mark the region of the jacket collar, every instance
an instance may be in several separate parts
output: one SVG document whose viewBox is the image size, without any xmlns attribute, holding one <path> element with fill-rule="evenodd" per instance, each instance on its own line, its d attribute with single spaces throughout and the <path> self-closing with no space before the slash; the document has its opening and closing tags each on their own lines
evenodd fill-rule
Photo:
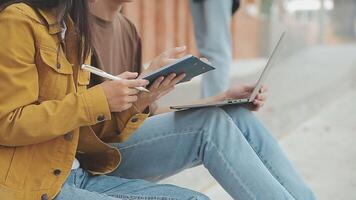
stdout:
<svg viewBox="0 0 356 200">
<path fill-rule="evenodd" d="M 45 22 L 48 26 L 49 32 L 51 34 L 57 34 L 61 32 L 62 28 L 55 15 L 53 12 L 54 11 L 46 10 L 39 9 L 38 11 L 41 16 Z"/>
</svg>

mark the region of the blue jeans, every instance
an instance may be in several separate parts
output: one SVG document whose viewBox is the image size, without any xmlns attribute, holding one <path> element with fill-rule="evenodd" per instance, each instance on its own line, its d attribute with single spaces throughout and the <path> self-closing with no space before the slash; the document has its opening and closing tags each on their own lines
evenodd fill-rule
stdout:
<svg viewBox="0 0 356 200">
<path fill-rule="evenodd" d="M 241 107 L 233 106 L 227 106 L 222 108 L 206 108 L 159 115 L 149 118 L 143 125 L 126 143 L 112 144 L 121 150 L 123 158 L 122 163 L 117 170 L 108 176 L 91 176 L 86 173 L 78 178 L 78 183 L 74 184 L 69 178 L 57 200 L 69 200 L 66 195 L 78 194 L 83 193 L 83 199 L 113 200 L 122 199 L 114 196 L 130 195 L 149 198 L 194 199 L 209 199 L 205 196 L 193 191 L 169 185 L 160 185 L 153 182 L 172 175 L 185 169 L 200 165 L 204 165 L 212 175 L 234 199 L 247 200 L 312 200 L 316 199 L 313 193 L 306 185 L 281 150 L 278 144 L 255 116 L 249 111 Z"/>
<path fill-rule="evenodd" d="M 211 63 L 216 67 L 216 69 L 203 75 L 202 78 L 202 98 L 213 96 L 226 90 L 229 85 L 229 75 L 231 66 L 232 58 L 231 31 L 232 9 L 232 0 L 205 0 L 201 2 L 195 2 L 190 0 L 190 4 L 195 30 L 195 36 L 198 49 L 202 57 L 208 58 Z"/>
</svg>

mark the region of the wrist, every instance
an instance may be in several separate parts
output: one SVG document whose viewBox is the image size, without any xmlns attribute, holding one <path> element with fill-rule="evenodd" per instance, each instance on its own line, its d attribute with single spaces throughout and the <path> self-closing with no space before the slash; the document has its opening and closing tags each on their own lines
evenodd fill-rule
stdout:
<svg viewBox="0 0 356 200">
<path fill-rule="evenodd" d="M 136 106 L 139 112 L 144 112 L 147 108 L 148 106 L 149 108 L 149 104 L 147 103 L 139 102 L 139 101 L 135 103 Z"/>
<path fill-rule="evenodd" d="M 148 94 L 141 93 L 140 95 L 139 93 L 138 100 L 135 104 L 136 104 L 136 106 L 140 112 L 144 112 L 154 101 L 153 101 L 147 96 L 146 95 Z"/>
</svg>

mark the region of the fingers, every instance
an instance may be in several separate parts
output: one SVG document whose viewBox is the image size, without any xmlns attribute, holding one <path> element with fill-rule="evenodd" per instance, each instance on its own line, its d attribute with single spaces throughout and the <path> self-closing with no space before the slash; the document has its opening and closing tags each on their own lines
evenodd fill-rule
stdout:
<svg viewBox="0 0 356 200">
<path fill-rule="evenodd" d="M 164 57 L 170 57 L 175 58 L 180 56 L 181 54 L 185 53 L 186 49 L 186 46 L 182 46 L 180 47 L 176 47 L 168 50 L 161 54 Z"/>
<path fill-rule="evenodd" d="M 259 92 L 262 93 L 264 93 L 268 91 L 268 90 L 267 86 L 263 85 L 260 90 Z"/>
<path fill-rule="evenodd" d="M 258 94 L 256 97 L 257 100 L 262 101 L 263 101 L 263 102 L 267 100 L 267 97 L 261 94 Z"/>
<path fill-rule="evenodd" d="M 164 80 L 160 86 L 160 87 L 169 88 L 174 86 L 184 79 L 186 76 L 186 74 L 182 74 L 178 76 L 175 75 L 177 74 L 172 74 L 170 75 Z"/>
<path fill-rule="evenodd" d="M 177 75 L 173 73 L 166 77 L 167 78 L 161 77 L 157 78 L 153 84 L 151 85 L 150 90 L 152 94 L 157 94 L 156 100 L 167 94 L 173 90 L 174 90 L 176 84 L 183 80 L 186 75 L 184 74 L 182 74 L 178 76 Z"/>
<path fill-rule="evenodd" d="M 170 85 L 171 81 L 176 77 L 176 74 L 174 73 L 169 75 L 168 75 L 161 84 L 160 87 L 168 87 L 166 86 Z"/>
<path fill-rule="evenodd" d="M 250 92 L 252 92 L 255 88 L 257 86 L 253 85 L 245 85 L 247 86 L 243 86 L 245 87 L 245 91 Z M 259 92 L 260 93 L 264 93 L 268 91 L 268 88 L 267 87 L 263 85 L 260 89 Z"/>
<path fill-rule="evenodd" d="M 149 81 L 144 79 L 135 79 L 133 80 L 124 80 L 124 84 L 128 87 L 132 88 L 137 87 L 144 87 L 148 85 L 149 83 Z"/>
<path fill-rule="evenodd" d="M 126 90 L 125 94 L 128 95 L 136 95 L 140 92 L 136 89 L 130 89 L 130 88 Z"/>
<path fill-rule="evenodd" d="M 119 79 L 121 80 L 113 81 L 106 81 L 103 83 L 101 85 L 107 98 L 107 99 L 109 106 L 111 112 L 121 112 L 128 109 L 132 106 L 132 104 L 138 100 L 138 95 L 139 91 L 138 90 L 133 88 L 134 87 L 141 87 L 146 86 L 149 82 L 146 80 L 140 80 L 132 79 L 134 80 Z"/>
<path fill-rule="evenodd" d="M 166 66 L 173 63 L 177 62 L 178 59 L 176 58 L 162 58 L 160 61 L 160 65 L 162 66 Z"/>
<path fill-rule="evenodd" d="M 260 110 L 260 108 L 264 106 L 264 103 L 257 100 L 255 100 L 251 103 L 253 104 L 249 104 L 243 105 L 243 106 L 251 111 L 256 111 Z"/>
<path fill-rule="evenodd" d="M 160 77 L 156 79 L 150 88 L 151 89 L 158 89 L 162 82 L 163 82 L 164 78 L 165 77 Z"/>
<path fill-rule="evenodd" d="M 126 103 L 133 103 L 137 101 L 138 99 L 139 98 L 135 95 L 133 96 L 127 96 L 125 99 Z"/>
<path fill-rule="evenodd" d="M 170 74 L 170 75 L 166 77 L 167 78 L 161 77 L 157 78 L 150 88 L 155 89 L 161 88 L 165 88 L 174 86 L 181 81 L 186 77 L 186 74 L 182 74 L 178 76 L 175 75 L 177 74 Z"/>
<path fill-rule="evenodd" d="M 177 84 L 183 80 L 186 76 L 186 74 L 182 74 L 172 80 L 171 85 L 173 86 Z"/>
<path fill-rule="evenodd" d="M 200 60 L 208 64 L 213 64 L 206 58 L 200 58 Z"/>
<path fill-rule="evenodd" d="M 256 99 L 256 100 L 253 101 L 253 104 L 259 108 L 263 107 L 264 106 L 264 102 Z"/>
<path fill-rule="evenodd" d="M 267 98 L 265 98 L 267 97 L 261 94 L 258 94 L 256 97 L 256 98 L 248 108 L 249 109 L 252 111 L 257 111 L 261 109 L 264 105 Z"/>
<path fill-rule="evenodd" d="M 137 72 L 129 72 L 127 71 L 117 76 L 118 77 L 124 79 L 133 79 L 137 78 L 138 74 Z"/>
</svg>

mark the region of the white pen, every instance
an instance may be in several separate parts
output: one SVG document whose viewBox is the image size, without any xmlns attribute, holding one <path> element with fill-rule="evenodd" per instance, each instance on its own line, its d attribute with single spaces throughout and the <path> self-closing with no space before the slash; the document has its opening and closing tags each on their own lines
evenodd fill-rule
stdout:
<svg viewBox="0 0 356 200">
<path fill-rule="evenodd" d="M 116 76 L 110 74 L 104 71 L 89 65 L 83 64 L 81 67 L 82 69 L 87 71 L 89 72 L 105 78 L 112 80 L 122 80 L 122 79 Z M 136 89 L 140 91 L 148 92 L 150 91 L 143 87 L 135 87 Z"/>
</svg>

